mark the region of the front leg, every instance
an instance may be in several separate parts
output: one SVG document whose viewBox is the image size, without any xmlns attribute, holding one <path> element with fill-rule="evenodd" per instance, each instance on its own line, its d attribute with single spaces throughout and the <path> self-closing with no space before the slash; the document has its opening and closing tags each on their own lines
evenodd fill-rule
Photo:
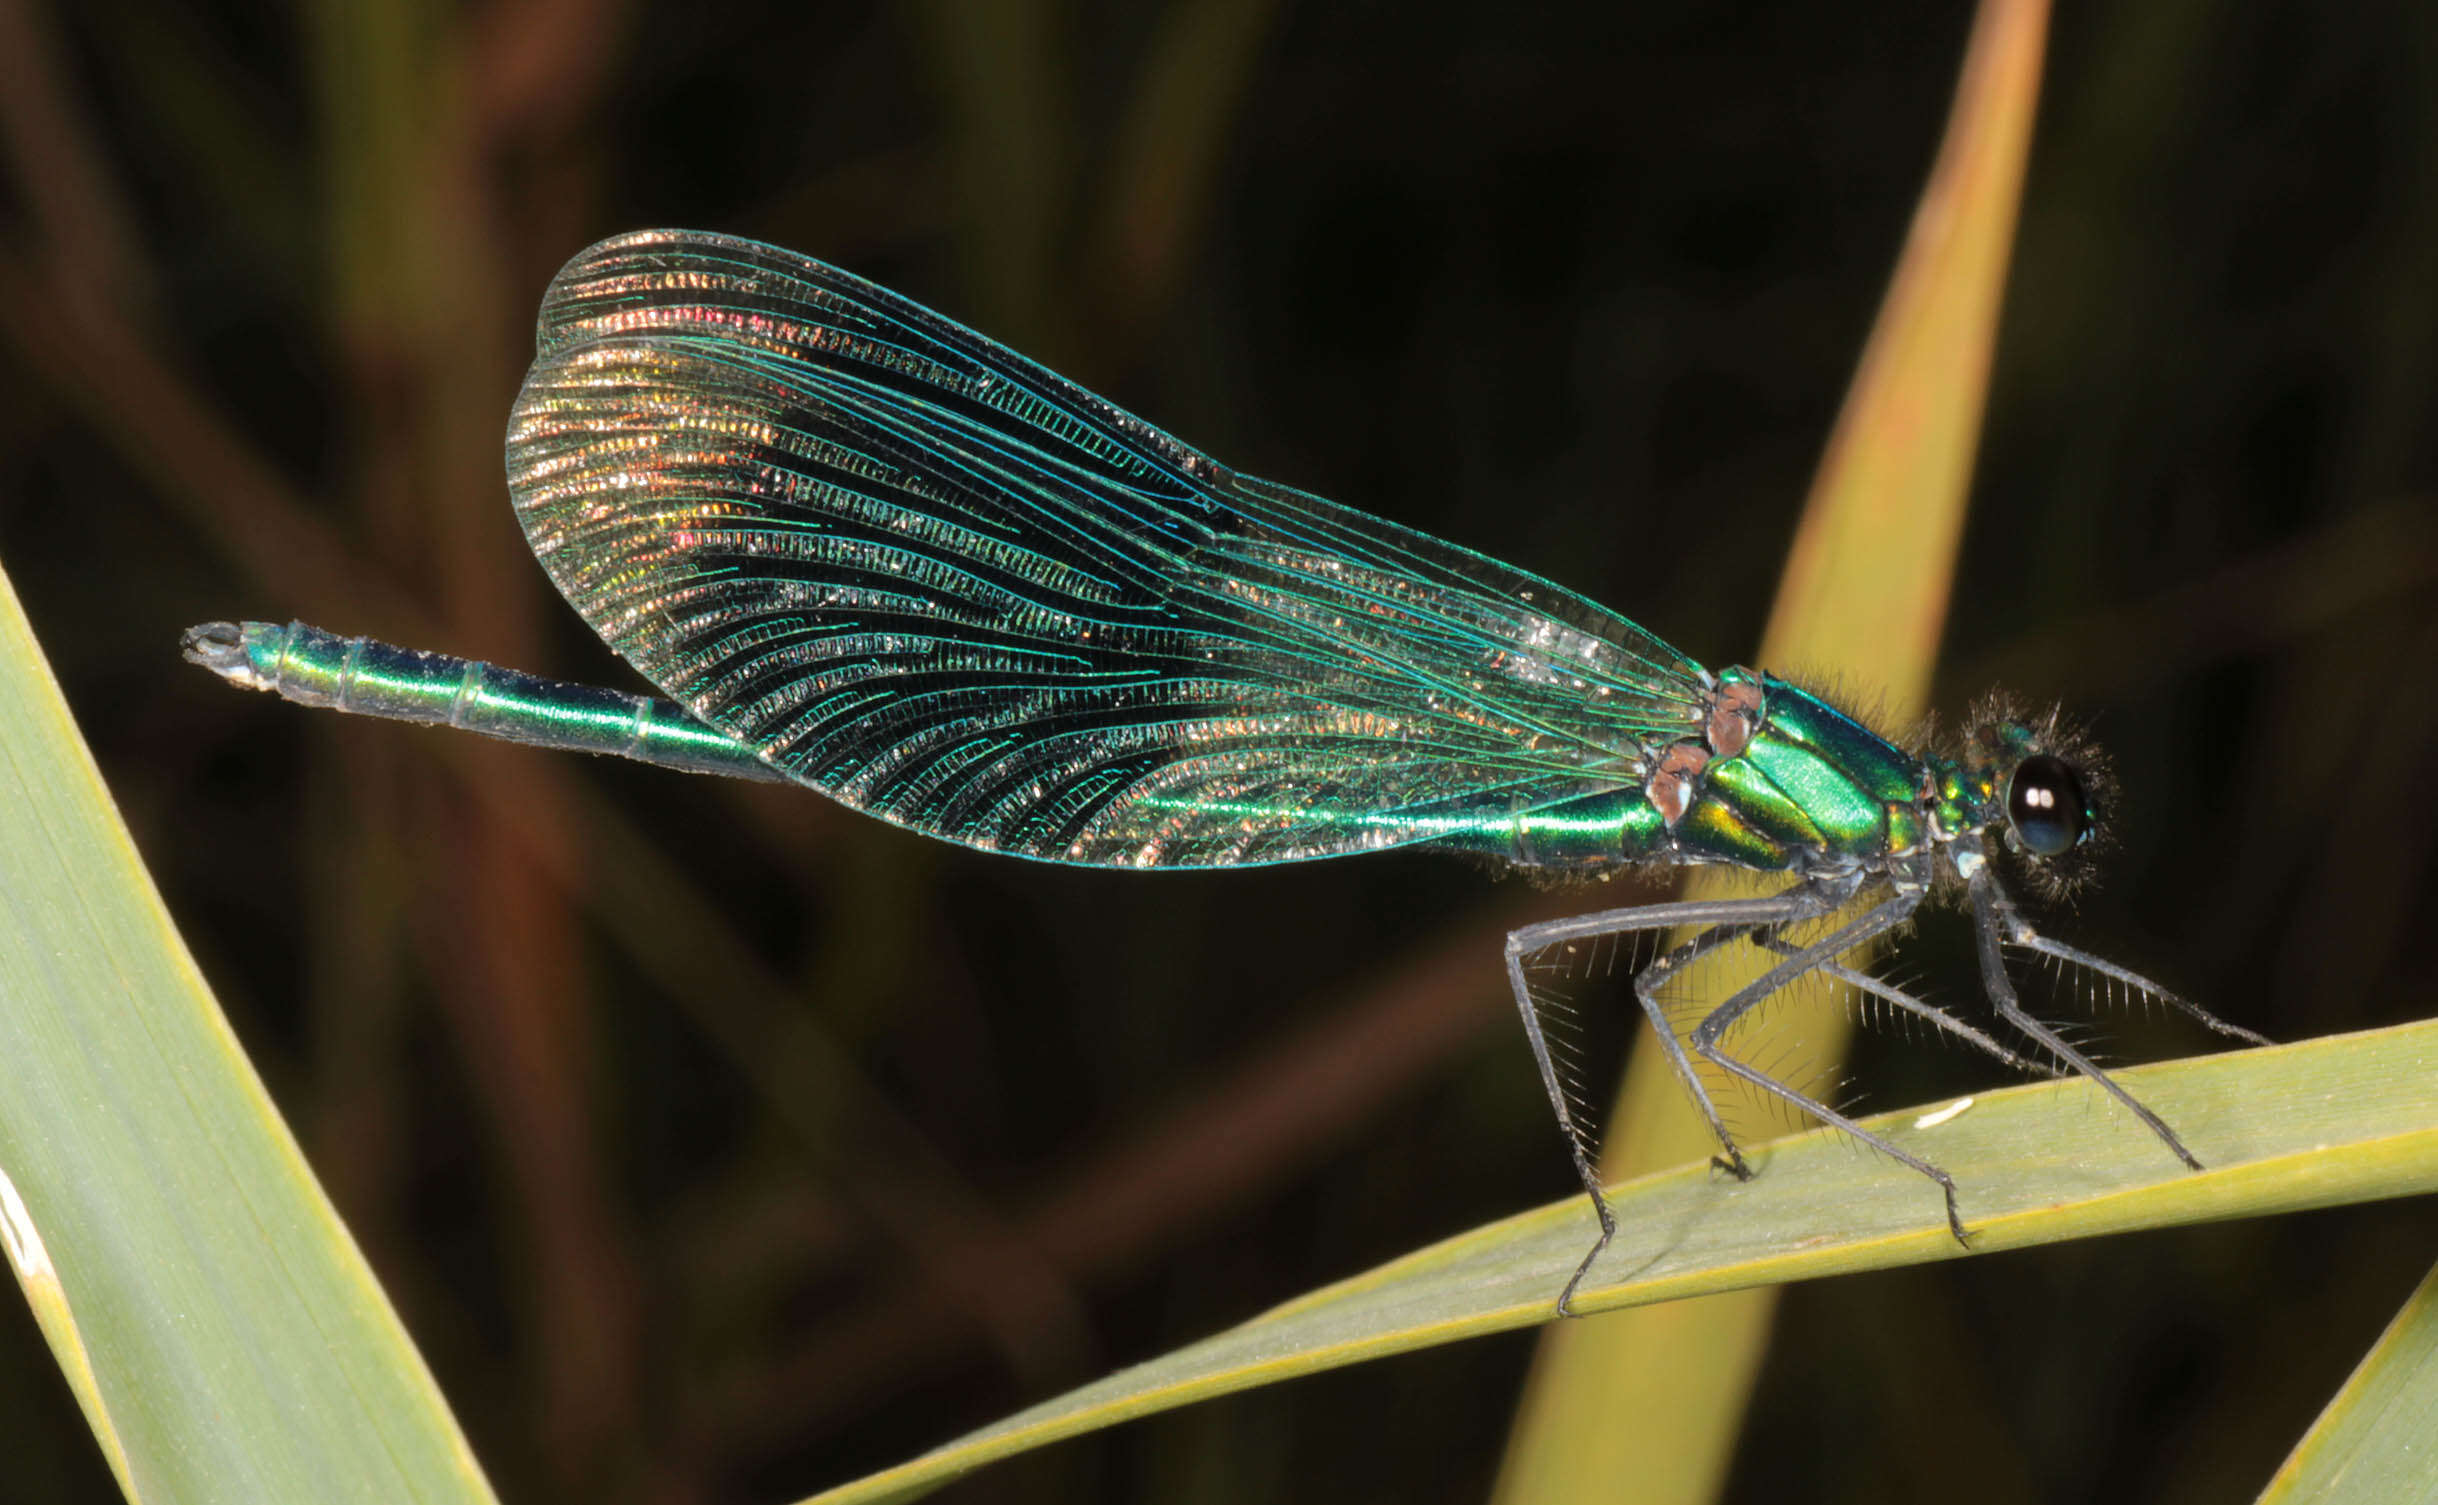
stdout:
<svg viewBox="0 0 2438 1505">
<path fill-rule="evenodd" d="M 2162 1002 L 2215 1032 L 2261 1047 L 2276 1043 L 2257 1032 L 2225 1020 L 2146 977 L 2083 950 L 2058 942 L 2039 933 L 2022 915 L 2009 896 L 1991 882 L 1991 921 L 2000 927 L 2006 942 L 2075 966 L 2116 982 L 2138 995 Z"/>
<path fill-rule="evenodd" d="M 1985 866 L 1973 874 L 1969 887 L 1976 923 L 1976 946 L 1986 991 L 2000 1017 L 2093 1082 L 2140 1119 L 2189 1169 L 2200 1170 L 2203 1166 L 2162 1119 L 2135 1098 L 2049 1026 L 2024 1010 L 2007 972 L 2000 939 L 2028 945 L 2021 937 L 2034 934 L 2000 888 L 1991 870 Z"/>
<path fill-rule="evenodd" d="M 1838 962 L 1824 962 L 1813 969 L 1817 975 L 1838 982 L 1923 1020 L 2013 1068 L 2032 1074 L 2054 1077 L 2069 1074 L 2051 1063 L 2029 1058 L 2009 1048 L 1986 1033 L 1944 1009 L 1882 979 Z M 1797 956 L 1803 948 L 1779 936 L 1758 935 L 1754 943 L 1780 956 Z"/>
</svg>

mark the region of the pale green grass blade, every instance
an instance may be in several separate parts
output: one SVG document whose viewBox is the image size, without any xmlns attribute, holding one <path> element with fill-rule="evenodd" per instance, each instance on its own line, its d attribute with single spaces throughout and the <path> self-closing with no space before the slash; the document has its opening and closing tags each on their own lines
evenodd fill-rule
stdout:
<svg viewBox="0 0 2438 1505">
<path fill-rule="evenodd" d="M 0 582 L 0 963 L 0 1232 L 34 1311 L 130 1499 L 239 1505 L 490 1501 L 491 1493 L 422 1363 L 235 1041 L 151 885 L 4 579 Z"/>
<path fill-rule="evenodd" d="M 2438 1501 L 2438 1267 L 2434 1266 L 2260 1496 L 2261 1505 L 2381 1505 L 2390 1501 Z"/>
<path fill-rule="evenodd" d="M 2182 1132 L 2210 1170 L 2188 1173 L 2085 1081 L 2052 1083 L 1989 1094 L 1933 1126 L 1917 1128 L 1915 1111 L 1865 1121 L 1954 1172 L 1978 1253 L 2133 1230 L 2438 1191 L 2438 1107 L 2429 1090 L 2430 1062 L 2438 1056 L 2438 1020 L 2388 1030 L 2124 1070 L 2120 1079 Z M 1221 1335 L 1082 1388 L 900 1466 L 813 1498 L 824 1505 L 910 1499 L 996 1458 L 1190 1401 L 1429 1345 L 1547 1320 L 1557 1291 L 1593 1236 L 1588 1206 L 1573 1198 L 1460 1236 L 1289 1304 Z M 1613 1194 L 1622 1230 L 1578 1302 L 1588 1309 L 1635 1305 L 1832 1274 L 1965 1257 L 1945 1230 L 1938 1197 L 1919 1177 L 1824 1131 L 1761 1147 L 1751 1183 L 1723 1182 L 1701 1163 L 1647 1177 Z"/>
<path fill-rule="evenodd" d="M 2047 0 L 1982 0 L 1938 158 L 1802 514 L 1756 663 L 1856 695 L 1893 730 L 1915 723 L 1925 707 L 1951 590 L 2038 95 L 2047 23 Z M 1767 1346 L 1773 1298 L 1759 1293 L 1553 1329 L 1544 1337 L 1516 1419 L 1494 1498 L 1502 1505 L 1604 1505 L 1628 1493 L 1644 1505 L 1692 1505 L 1715 1498 L 1732 1458 L 1751 1385 Z M 1604 1137 L 1603 1174 L 1619 1180 L 1717 1149 L 1647 1030 L 1641 1030 Z M 1808 1027 L 1800 1044 L 1772 1061 L 1772 1070 L 1790 1080 L 1833 1080 L 1847 1044 L 1845 1020 L 1831 1015 Z M 1761 974 L 1759 959 L 1728 955 L 1702 973 L 1697 996 L 1722 999 Z M 1692 874 L 1686 897 L 1725 897 L 1739 877 L 1716 870 Z"/>
</svg>

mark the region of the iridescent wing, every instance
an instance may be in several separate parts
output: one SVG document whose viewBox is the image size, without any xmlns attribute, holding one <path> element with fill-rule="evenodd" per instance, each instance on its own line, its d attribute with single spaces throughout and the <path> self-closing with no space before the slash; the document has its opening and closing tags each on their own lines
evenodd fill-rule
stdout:
<svg viewBox="0 0 2438 1505">
<path fill-rule="evenodd" d="M 987 338 L 852 275 L 766 244 L 693 232 L 638 232 L 595 245 L 560 271 L 542 306 L 538 354 L 510 421 L 508 479 L 530 543 L 569 602 L 650 681 L 799 780 L 847 804 L 935 836 L 1047 860 L 1126 866 L 1229 865 L 1308 858 L 1495 831 L 1516 814 L 1635 783 L 1644 746 L 1685 733 L 1701 699 L 1698 667 L 1652 636 L 1564 589 L 1444 542 L 1228 468 Z"/>
</svg>

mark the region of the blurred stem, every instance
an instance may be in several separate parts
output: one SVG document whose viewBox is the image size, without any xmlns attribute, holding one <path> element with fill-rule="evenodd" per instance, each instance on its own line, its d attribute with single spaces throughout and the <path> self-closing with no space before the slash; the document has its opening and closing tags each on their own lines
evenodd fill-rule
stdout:
<svg viewBox="0 0 2438 1505">
<path fill-rule="evenodd" d="M 1874 709 L 1892 726 L 1910 725 L 1923 709 L 1945 616 L 2037 98 L 2047 10 L 2044 0 L 1985 0 L 1976 21 L 1942 150 L 1802 517 L 1763 644 L 1762 663 L 1802 664 L 1818 682 L 1876 686 L 1885 698 Z M 1618 1314 L 1551 1330 L 1529 1381 L 1496 1496 L 1510 1502 L 1713 1500 L 1723 1487 L 1774 1309 L 1774 1293 L 1758 1290 Z M 1613 1181 L 1711 1154 L 1716 1148 L 1659 1053 L 1646 1043 L 1632 1055 L 1602 1170 Z M 1798 1059 L 1772 1061 L 1778 1075 L 1815 1082 L 1831 1074 L 1845 1044 L 1843 1019 L 1811 1022 Z M 1715 967 L 1702 977 L 1701 996 L 1720 997 L 1743 980 Z M 1698 879 L 1691 894 L 1717 891 Z"/>
<path fill-rule="evenodd" d="M 361 436 L 352 498 L 379 544 L 424 567 L 451 637 L 511 663 L 538 659 L 539 585 L 499 497 L 499 419 L 516 387 L 527 315 L 503 268 L 513 232 L 496 187 L 493 149 L 471 80 L 473 45 L 455 7 L 428 0 L 368 0 L 308 9 L 327 187 L 329 281 L 347 377 L 346 412 Z M 643 1367 L 631 1236 L 606 1173 L 594 1061 L 599 1046 L 574 916 L 547 852 L 569 842 L 571 805 L 502 748 L 471 749 L 479 781 L 511 788 L 544 852 L 450 792 L 435 802 L 441 839 L 459 844 L 458 882 L 416 895 L 409 920 L 439 1015 L 453 1034 L 472 1092 L 489 1124 L 502 1219 L 516 1229 L 515 1322 L 531 1360 L 531 1444 L 562 1493 L 582 1493 L 630 1466 L 641 1441 Z"/>
<path fill-rule="evenodd" d="M 134 215 L 108 167 L 91 119 L 66 81 L 69 73 L 48 10 L 33 0 L 0 0 L 0 137 L 14 182 L 46 244 L 50 271 L 88 296 L 118 307 L 139 301 L 149 280 L 133 229 Z"/>
<path fill-rule="evenodd" d="M 1277 10 L 1277 0 L 1175 0 L 1166 9 L 1127 106 L 1085 259 L 1097 318 L 1118 361 L 1143 343 L 1147 326 L 1169 307 L 1189 249 L 1199 245 L 1229 129 L 1238 119 L 1256 57 Z"/>
<path fill-rule="evenodd" d="M 1076 135 L 1059 26 L 1064 9 L 1052 0 L 998 0 L 976 5 L 958 0 L 920 0 L 908 9 L 943 105 L 954 195 L 964 227 L 965 278 L 975 297 L 976 323 L 993 336 L 1062 370 L 1076 370 L 1072 323 L 1056 294 L 1067 282 L 1055 274 L 1075 183 Z"/>
</svg>

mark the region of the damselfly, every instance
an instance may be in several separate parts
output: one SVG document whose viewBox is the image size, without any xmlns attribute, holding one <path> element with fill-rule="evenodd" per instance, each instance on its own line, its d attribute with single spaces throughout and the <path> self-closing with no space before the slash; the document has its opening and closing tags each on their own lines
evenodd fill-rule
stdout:
<svg viewBox="0 0 2438 1505">
<path fill-rule="evenodd" d="M 1769 897 L 1650 904 L 1524 927 L 1507 940 L 1506 969 L 1536 1062 L 1601 1232 L 1557 1301 L 1561 1313 L 1615 1230 L 1582 1118 L 1565 1091 L 1527 965 L 1550 949 L 1599 937 L 1689 930 L 1634 977 L 1634 991 L 1735 1176 L 1752 1174 L 1692 1060 L 1695 1055 L 1937 1181 L 1952 1234 L 1966 1238 L 1949 1174 L 1722 1047 L 1737 1020 L 1803 976 L 1827 976 L 2015 1064 L 2030 1064 L 1990 1035 L 1846 961 L 1943 888 L 1960 887 L 1972 908 L 1983 986 L 1998 1016 L 2056 1068 L 2084 1074 L 2197 1169 L 2171 1129 L 2017 999 L 2002 948 L 2019 947 L 2164 1001 L 2231 1037 L 2261 1040 L 2126 970 L 2039 934 L 2009 895 L 2007 875 L 2043 890 L 2069 883 L 2108 816 L 2104 767 L 2059 719 L 1987 701 L 1943 748 L 1909 752 L 1802 688 L 1752 668 L 1705 669 L 1650 633 L 1564 588 L 1451 544 L 1227 467 L 979 334 L 864 280 L 788 251 L 723 235 L 651 230 L 583 251 L 552 282 L 507 438 L 508 484 L 531 546 L 569 603 L 668 700 L 564 683 L 297 625 L 206 623 L 185 635 L 186 655 L 234 682 L 302 702 L 698 770 L 795 783 L 926 835 L 1045 862 L 1154 869 L 1282 863 L 1397 847 L 1447 848 L 1533 869 L 1595 875 L 1643 864 L 1724 864 L 1786 878 Z M 1678 1038 L 1658 990 L 1690 961 L 1740 941 L 1778 958 Z"/>
</svg>

